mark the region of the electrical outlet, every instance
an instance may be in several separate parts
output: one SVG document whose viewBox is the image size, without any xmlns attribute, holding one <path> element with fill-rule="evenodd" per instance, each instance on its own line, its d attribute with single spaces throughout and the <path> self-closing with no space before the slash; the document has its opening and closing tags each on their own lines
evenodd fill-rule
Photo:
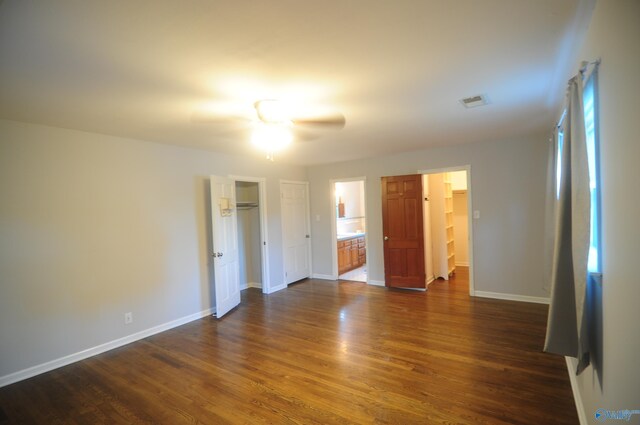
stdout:
<svg viewBox="0 0 640 425">
<path fill-rule="evenodd" d="M 125 318 L 125 324 L 131 324 L 133 321 L 133 317 L 132 312 L 128 312 L 124 314 Z"/>
</svg>

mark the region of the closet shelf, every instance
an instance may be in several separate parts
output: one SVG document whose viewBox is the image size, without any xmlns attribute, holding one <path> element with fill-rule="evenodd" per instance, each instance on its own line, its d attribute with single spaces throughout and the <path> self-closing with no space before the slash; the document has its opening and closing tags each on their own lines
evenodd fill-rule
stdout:
<svg viewBox="0 0 640 425">
<path fill-rule="evenodd" d="M 239 209 L 250 209 L 255 208 L 259 206 L 257 202 L 249 202 L 243 201 L 240 201 L 236 202 L 236 208 Z"/>
</svg>

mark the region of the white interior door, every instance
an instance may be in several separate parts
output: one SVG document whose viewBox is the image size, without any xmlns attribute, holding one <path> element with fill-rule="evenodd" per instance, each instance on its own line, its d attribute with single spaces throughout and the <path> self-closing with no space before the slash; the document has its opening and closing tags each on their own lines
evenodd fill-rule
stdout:
<svg viewBox="0 0 640 425">
<path fill-rule="evenodd" d="M 237 212 L 235 208 L 235 181 L 226 177 L 210 176 L 211 196 L 211 207 L 213 242 L 214 272 L 215 291 L 216 317 L 220 318 L 230 310 L 240 303 L 238 243 L 237 230 Z"/>
<path fill-rule="evenodd" d="M 308 204 L 308 185 L 304 183 L 281 182 L 282 219 L 284 259 L 285 283 L 288 284 L 310 276 L 310 242 Z"/>
</svg>

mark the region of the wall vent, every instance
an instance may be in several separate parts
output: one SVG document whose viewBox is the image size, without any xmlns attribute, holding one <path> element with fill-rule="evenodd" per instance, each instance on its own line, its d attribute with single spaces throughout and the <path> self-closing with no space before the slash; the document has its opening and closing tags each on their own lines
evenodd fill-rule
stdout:
<svg viewBox="0 0 640 425">
<path fill-rule="evenodd" d="M 487 105 L 489 102 L 487 96 L 483 94 L 479 94 L 481 95 L 477 95 L 461 99 L 460 102 L 463 105 L 467 108 L 473 108 L 475 107 Z"/>
</svg>

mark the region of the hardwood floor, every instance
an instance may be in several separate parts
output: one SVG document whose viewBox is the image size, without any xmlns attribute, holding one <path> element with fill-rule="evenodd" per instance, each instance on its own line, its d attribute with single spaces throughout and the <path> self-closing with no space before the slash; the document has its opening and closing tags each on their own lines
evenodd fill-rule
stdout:
<svg viewBox="0 0 640 425">
<path fill-rule="evenodd" d="M 267 297 L 255 289 L 244 290 L 241 305 L 221 320 L 205 318 L 106 353 L 0 389 L 0 423 L 77 424 L 148 423 L 339 424 L 351 423 L 426 424 L 578 424 L 564 359 L 542 352 L 547 310 L 545 305 L 470 298 L 464 270 L 458 271 L 454 280 L 433 282 L 428 292 L 407 291 L 368 286 L 360 283 L 307 280 Z"/>
</svg>

